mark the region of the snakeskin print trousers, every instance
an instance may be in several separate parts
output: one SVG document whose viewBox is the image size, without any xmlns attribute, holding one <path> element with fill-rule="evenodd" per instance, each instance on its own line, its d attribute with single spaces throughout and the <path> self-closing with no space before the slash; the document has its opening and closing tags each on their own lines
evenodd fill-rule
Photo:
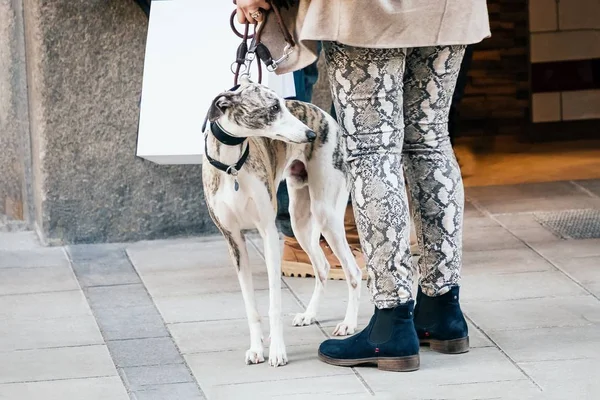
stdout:
<svg viewBox="0 0 600 400">
<path fill-rule="evenodd" d="M 462 259 L 462 230 L 464 206 L 464 191 L 460 170 L 450 143 L 448 132 L 448 118 L 452 97 L 465 47 L 450 46 L 398 49 L 358 48 L 327 41 L 324 48 L 332 94 L 339 121 L 345 133 L 353 207 L 362 245 L 367 261 L 368 277 L 367 284 L 374 303 L 379 309 L 394 307 L 411 299 L 415 274 L 409 246 L 409 211 L 406 184 L 411 197 L 411 207 L 421 254 L 418 264 L 421 288 L 428 296 L 439 296 L 459 284 Z"/>
</svg>

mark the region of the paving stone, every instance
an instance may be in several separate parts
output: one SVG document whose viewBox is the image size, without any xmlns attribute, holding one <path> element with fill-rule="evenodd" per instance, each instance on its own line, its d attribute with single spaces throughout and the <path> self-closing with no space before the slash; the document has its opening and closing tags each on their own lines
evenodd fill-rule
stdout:
<svg viewBox="0 0 600 400">
<path fill-rule="evenodd" d="M 549 262 L 530 249 L 525 248 L 519 249 L 508 249 L 481 251 L 464 252 L 463 257 L 463 275 L 476 273 L 503 274 L 514 273 L 551 271 L 556 269 Z"/>
<path fill-rule="evenodd" d="M 462 308 L 475 322 L 479 326 L 486 331 L 499 330 L 529 329 L 549 327 L 586 326 L 592 323 L 600 323 L 600 304 L 596 298 L 589 296 L 583 296 L 555 297 L 513 300 L 491 301 L 486 302 L 476 301 L 463 302 Z"/>
<path fill-rule="evenodd" d="M 490 335 L 502 349 L 508 353 L 515 361 L 520 362 L 563 360 L 582 358 L 591 358 L 600 359 L 600 326 L 596 324 L 591 324 L 586 326 L 512 330 L 494 331 L 489 332 Z"/>
<path fill-rule="evenodd" d="M 5 351 L 35 349 L 70 346 L 81 346 L 97 344 L 105 344 L 92 315 L 79 315 L 78 316 L 49 319 L 21 319 L 17 317 L 12 319 L 0 321 L 0 352 Z"/>
<path fill-rule="evenodd" d="M 50 380 L 96 377 L 116 376 L 117 372 L 105 345 L 95 345 L 93 346 L 67 347 L 48 349 L 25 350 L 2 353 L 2 363 L 0 363 L 0 383 L 9 383 Z"/>
<path fill-rule="evenodd" d="M 30 231 L 26 231 L 22 232 L 0 232 L 0 251 L 11 251 L 30 250 L 39 249 L 41 245 L 37 236 L 34 232 Z"/>
<path fill-rule="evenodd" d="M 463 248 L 464 252 L 506 249 L 519 249 L 526 248 L 525 244 L 515 237 L 505 229 L 501 227 L 481 227 L 483 228 L 473 229 L 469 231 L 465 231 L 463 237 Z"/>
<path fill-rule="evenodd" d="M 600 197 L 600 182 L 599 178 L 594 180 L 584 180 L 576 181 L 577 184 L 583 187 L 591 192 L 597 196 Z"/>
<path fill-rule="evenodd" d="M 436 398 L 435 393 L 440 391 L 435 386 L 445 386 L 486 382 L 509 381 L 519 381 L 527 379 L 497 348 L 488 347 L 472 349 L 467 353 L 451 356 L 424 349 L 420 352 L 421 364 L 419 371 L 408 374 L 403 374 L 381 371 L 375 368 L 359 368 L 359 373 L 376 393 L 381 392 L 401 393 L 405 391 L 409 394 L 404 398 L 426 398 L 429 394 L 431 398 Z"/>
<path fill-rule="evenodd" d="M 68 250 L 73 262 L 73 268 L 82 287 L 104 286 L 141 283 L 140 279 L 130 262 L 125 252 L 123 245 L 84 245 L 70 246 Z"/>
<path fill-rule="evenodd" d="M 93 317 L 83 294 L 79 289 L 73 291 L 67 291 L 4 296 L 0 296 L 0 321 L 9 319 L 16 320 L 31 320 L 36 321 L 46 319 L 68 318 L 80 316 L 86 316 Z"/>
<path fill-rule="evenodd" d="M 587 359 L 564 360 L 533 362 L 524 362 L 518 364 L 544 389 L 544 393 L 550 394 L 547 398 L 558 399 L 597 399 L 600 392 L 600 381 L 598 378 L 598 365 L 599 359 L 597 357 L 593 359 L 585 358 Z"/>
<path fill-rule="evenodd" d="M 250 345 L 248 322 L 244 319 L 231 320 L 180 323 L 169 325 L 169 330 L 182 354 L 188 354 L 205 352 L 238 351 L 242 357 Z M 316 325 L 297 327 L 292 326 L 291 319 L 285 319 L 284 324 L 284 338 L 287 346 L 310 345 L 316 348 L 326 337 Z M 262 322 L 263 331 L 265 338 L 269 336 L 269 318 L 264 318 Z M 270 339 L 265 339 L 265 345 L 267 347 Z"/>
<path fill-rule="evenodd" d="M 335 398 L 334 395 L 340 393 L 360 393 L 364 388 L 354 374 L 343 374 L 341 375 L 333 375 L 318 377 L 313 377 L 290 379 L 266 380 L 242 384 L 233 384 L 202 386 L 207 398 L 211 400 L 223 400 L 249 398 L 266 398 L 271 399 L 276 398 L 309 399 L 328 399 Z M 254 365 L 247 368 L 273 368 L 263 365 Z M 277 370 L 283 370 L 289 368 L 289 365 L 284 368 L 277 368 Z"/>
<path fill-rule="evenodd" d="M 459 384 L 416 384 L 390 385 L 390 391 L 377 390 L 375 398 L 381 399 L 393 400 L 407 398 L 418 400 L 430 400 L 434 399 L 453 400 L 461 400 L 502 399 L 537 400 L 548 399 L 547 394 L 542 393 L 536 385 L 527 379 L 519 380 L 489 381 Z M 420 374 L 425 372 L 418 371 L 414 374 Z"/>
<path fill-rule="evenodd" d="M 587 295 L 584 290 L 560 272 L 551 269 L 551 271 L 512 273 L 505 274 L 499 273 L 494 274 L 482 272 L 463 274 L 462 279 L 461 296 L 463 301 L 467 302 L 501 300 L 509 300 L 539 297 L 566 296 L 578 296 Z"/>
<path fill-rule="evenodd" d="M 126 383 L 130 391 L 149 390 L 158 385 L 172 384 L 189 382 L 196 383 L 186 365 L 182 364 L 175 364 L 151 366 L 133 367 L 122 368 L 118 371 Z"/>
<path fill-rule="evenodd" d="M 220 267 L 234 271 L 226 244 L 221 235 L 203 239 L 175 241 L 144 242 L 132 244 L 127 247 L 127 253 L 136 269 L 141 275 L 145 273 L 176 269 L 181 270 L 203 268 L 213 268 Z M 264 261 L 252 246 L 248 244 L 248 250 L 251 267 L 264 267 Z"/>
<path fill-rule="evenodd" d="M 561 263 L 576 258 L 580 258 L 596 256 L 600 256 L 600 239 L 587 239 L 585 240 L 566 240 L 556 243 L 547 243 L 533 245 L 534 249 L 555 263 Z"/>
<path fill-rule="evenodd" d="M 145 390 L 139 390 L 131 393 L 131 399 L 134 400 L 201 400 L 206 399 L 195 383 L 179 383 L 177 384 L 173 384 L 157 385 Z"/>
<path fill-rule="evenodd" d="M 94 310 L 98 324 L 103 335 L 106 340 L 113 340 L 134 339 L 156 337 L 167 337 L 169 334 L 159 313 L 152 304 L 147 306 L 142 306 L 122 308 L 99 308 Z"/>
<path fill-rule="evenodd" d="M 194 295 L 199 294 L 234 292 L 241 292 L 237 276 L 231 267 L 224 268 L 202 268 L 178 270 L 177 269 L 146 273 L 143 276 L 144 283 L 154 298 Z M 269 287 L 267 272 L 265 267 L 260 273 L 253 273 L 254 290 L 263 290 Z"/>
<path fill-rule="evenodd" d="M 182 362 L 182 358 L 174 344 L 170 338 L 147 338 L 145 339 L 136 339 L 112 341 L 107 342 L 107 343 L 116 366 L 121 368 L 139 366 L 163 365 L 168 364 L 177 364 Z"/>
<path fill-rule="evenodd" d="M 7 400 L 63 400 L 70 399 L 93 400 L 129 400 L 129 397 L 119 377 L 115 376 L 113 377 L 74 379 L 6 384 L 0 385 L 0 399 Z"/>
<path fill-rule="evenodd" d="M 61 266 L 57 267 L 31 268 L 0 268 L 0 295 L 4 295 L 23 294 L 41 292 L 49 292 L 73 290 L 78 290 L 79 286 L 71 269 L 69 266 Z"/>
<path fill-rule="evenodd" d="M 184 296 L 157 298 L 155 300 L 157 307 L 166 323 L 188 322 L 214 320 L 241 319 L 245 319 L 246 316 L 243 299 L 241 293 L 219 293 L 199 295 Z M 290 317 L 301 310 L 289 291 L 284 289 L 282 292 L 282 311 L 284 316 Z M 267 290 L 256 290 L 255 295 L 259 312 L 263 317 L 268 315 L 269 294 Z"/>
<path fill-rule="evenodd" d="M 83 244 L 66 246 L 66 248 L 72 260 L 78 262 L 108 263 L 121 258 L 126 257 L 124 244 L 112 243 L 106 244 Z"/>
<path fill-rule="evenodd" d="M 294 379 L 310 377 L 320 377 L 334 375 L 353 375 L 352 370 L 329 365 L 318 361 L 317 356 L 317 348 L 313 345 L 305 345 L 301 346 L 287 346 L 288 363 L 285 367 L 277 368 L 270 367 L 267 362 L 255 365 L 245 365 L 245 352 L 240 350 L 190 354 L 184 356 L 194 375 L 201 387 L 257 382 L 266 380 L 273 381 L 288 379 Z M 265 350 L 265 360 L 268 356 L 268 346 Z"/>
<path fill-rule="evenodd" d="M 569 182 L 551 182 L 520 185 L 514 185 L 467 188 L 468 197 L 477 201 L 480 205 L 494 214 L 547 211 L 594 208 L 600 205 L 598 200 L 581 191 Z"/>
<path fill-rule="evenodd" d="M 107 309 L 148 306 L 152 304 L 152 300 L 149 296 L 145 288 L 142 284 L 127 284 L 123 285 L 100 287 L 91 287 L 86 290 L 86 294 L 92 308 L 97 309 L 109 308 Z"/>
<path fill-rule="evenodd" d="M 57 247 L 52 247 L 50 248 L 38 248 L 23 250 L 17 250 L 7 251 L 1 250 L 0 263 L 0 269 L 5 268 L 33 268 L 56 267 L 69 267 L 69 261 L 65 253 L 63 248 Z"/>
</svg>

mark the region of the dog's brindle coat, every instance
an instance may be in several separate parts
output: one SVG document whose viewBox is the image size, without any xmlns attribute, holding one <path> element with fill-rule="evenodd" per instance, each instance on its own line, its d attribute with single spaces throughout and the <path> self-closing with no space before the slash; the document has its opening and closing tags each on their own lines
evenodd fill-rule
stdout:
<svg viewBox="0 0 600 400">
<path fill-rule="evenodd" d="M 239 160 L 246 145 L 250 147 L 249 157 L 235 178 L 215 168 L 205 159 L 202 170 L 205 196 L 211 217 L 226 239 L 232 260 L 237 270 L 250 328 L 250 348 L 246 353 L 246 363 L 258 363 L 264 361 L 260 316 L 256 307 L 247 249 L 242 230 L 256 228 L 263 239 L 265 258 L 268 272 L 270 303 L 269 317 L 271 341 L 269 351 L 269 364 L 275 366 L 287 364 L 287 358 L 283 336 L 281 300 L 281 254 L 279 236 L 275 223 L 277 205 L 276 190 L 279 182 L 286 178 L 290 200 L 290 217 L 297 240 L 310 257 L 316 275 L 314 292 L 305 312 L 297 314 L 292 323 L 296 326 L 308 325 L 314 322 L 330 266 L 319 244 L 322 233 L 343 266 L 349 290 L 349 299 L 345 319 L 334 329 L 334 335 L 345 335 L 354 333 L 357 326 L 358 301 L 360 293 L 361 273 L 346 241 L 344 226 L 344 211 L 349 197 L 344 164 L 345 153 L 340 128 L 333 118 L 315 106 L 297 101 L 285 101 L 264 86 L 244 81 L 238 89 L 222 93 L 213 102 L 208 115 L 210 122 L 217 121 L 226 132 L 233 136 L 249 138 L 244 144 L 236 146 L 223 145 L 212 135 L 209 124 L 205 130 L 208 155 L 227 165 L 233 165 Z M 238 179 L 239 191 L 234 189 L 234 179 Z"/>
</svg>

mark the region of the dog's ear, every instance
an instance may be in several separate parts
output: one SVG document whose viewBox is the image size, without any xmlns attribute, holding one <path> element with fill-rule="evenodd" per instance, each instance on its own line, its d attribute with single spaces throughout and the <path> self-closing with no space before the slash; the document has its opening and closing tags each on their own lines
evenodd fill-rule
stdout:
<svg viewBox="0 0 600 400">
<path fill-rule="evenodd" d="M 214 99 L 209 110 L 208 115 L 209 122 L 213 122 L 220 118 L 224 113 L 226 109 L 234 105 L 234 103 L 236 96 L 234 92 L 229 91 L 220 94 Z"/>
</svg>

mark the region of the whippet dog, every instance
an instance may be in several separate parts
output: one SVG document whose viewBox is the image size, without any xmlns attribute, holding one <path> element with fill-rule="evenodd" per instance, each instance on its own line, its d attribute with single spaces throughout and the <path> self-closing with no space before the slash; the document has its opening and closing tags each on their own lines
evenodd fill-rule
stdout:
<svg viewBox="0 0 600 400">
<path fill-rule="evenodd" d="M 309 256 L 315 272 L 315 288 L 306 310 L 296 315 L 292 322 L 294 326 L 310 325 L 315 319 L 330 267 L 319 243 L 322 234 L 342 264 L 349 291 L 348 305 L 344 320 L 337 325 L 332 335 L 352 335 L 356 330 L 361 281 L 361 272 L 345 238 L 344 215 L 349 193 L 345 163 L 345 148 L 340 127 L 332 117 L 314 105 L 298 101 L 281 99 L 275 92 L 264 86 L 244 80 L 241 85 L 218 95 L 211 105 L 205 124 L 206 153 L 202 168 L 205 198 L 212 219 L 225 238 L 237 273 L 245 305 L 250 333 L 250 347 L 245 356 L 246 364 L 256 364 L 264 361 L 261 323 L 255 300 L 252 278 L 243 230 L 257 229 L 264 242 L 264 254 L 268 273 L 270 306 L 269 311 L 270 336 L 269 361 L 270 366 L 286 365 L 287 358 L 283 335 L 281 288 L 281 252 L 279 235 L 275 224 L 277 209 L 276 193 L 280 181 L 286 180 L 289 193 L 291 223 L 298 242 Z"/>
</svg>

